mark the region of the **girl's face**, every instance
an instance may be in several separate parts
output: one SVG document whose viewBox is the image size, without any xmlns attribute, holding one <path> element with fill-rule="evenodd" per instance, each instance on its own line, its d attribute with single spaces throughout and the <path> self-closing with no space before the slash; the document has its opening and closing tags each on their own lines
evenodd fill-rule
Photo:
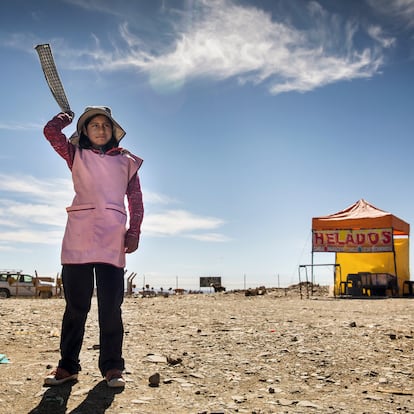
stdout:
<svg viewBox="0 0 414 414">
<path fill-rule="evenodd" d="M 92 144 L 96 146 L 101 147 L 107 144 L 110 140 L 112 136 L 113 130 L 111 121 L 106 116 L 102 115 L 96 115 L 91 119 L 86 128 L 86 134 L 89 138 Z"/>
</svg>

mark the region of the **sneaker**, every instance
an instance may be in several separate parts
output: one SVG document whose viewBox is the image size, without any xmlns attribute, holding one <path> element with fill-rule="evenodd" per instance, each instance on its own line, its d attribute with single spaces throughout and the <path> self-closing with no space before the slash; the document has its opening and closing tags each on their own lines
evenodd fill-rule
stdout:
<svg viewBox="0 0 414 414">
<path fill-rule="evenodd" d="M 118 369 L 112 369 L 108 371 L 107 372 L 105 376 L 105 377 L 108 387 L 113 388 L 121 387 L 125 387 L 125 380 L 122 375 L 122 371 Z"/>
<path fill-rule="evenodd" d="M 52 371 L 44 380 L 44 385 L 49 386 L 59 385 L 69 381 L 77 380 L 78 376 L 78 374 L 71 374 L 67 371 L 60 367 L 58 367 Z"/>
</svg>

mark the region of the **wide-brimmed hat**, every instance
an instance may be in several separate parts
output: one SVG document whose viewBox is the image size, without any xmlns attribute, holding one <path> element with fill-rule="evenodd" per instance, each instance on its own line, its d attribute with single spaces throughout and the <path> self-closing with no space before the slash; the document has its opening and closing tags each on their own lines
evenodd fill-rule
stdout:
<svg viewBox="0 0 414 414">
<path fill-rule="evenodd" d="M 111 109 L 105 106 L 90 106 L 85 108 L 84 112 L 79 118 L 77 124 L 77 128 L 70 138 L 70 142 L 76 145 L 79 143 L 79 139 L 84 125 L 87 120 L 97 115 L 103 115 L 107 117 L 112 121 L 113 127 L 113 134 L 118 142 L 124 137 L 126 133 L 124 129 L 118 124 L 112 116 Z"/>
</svg>

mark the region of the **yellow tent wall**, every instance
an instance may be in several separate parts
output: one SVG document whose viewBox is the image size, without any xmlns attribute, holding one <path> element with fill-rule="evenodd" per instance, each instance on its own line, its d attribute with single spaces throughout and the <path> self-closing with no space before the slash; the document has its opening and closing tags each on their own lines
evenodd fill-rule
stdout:
<svg viewBox="0 0 414 414">
<path fill-rule="evenodd" d="M 337 253 L 336 255 L 336 264 L 339 264 L 341 271 L 337 271 L 336 278 L 335 291 L 338 295 L 341 292 L 340 287 L 340 283 L 346 281 L 348 274 L 361 272 L 382 273 L 386 273 L 395 274 L 394 252 L 368 253 Z M 404 281 L 410 280 L 409 267 L 409 237 L 402 238 L 394 238 L 394 242 L 395 256 L 398 279 L 399 295 L 401 296 Z"/>
</svg>

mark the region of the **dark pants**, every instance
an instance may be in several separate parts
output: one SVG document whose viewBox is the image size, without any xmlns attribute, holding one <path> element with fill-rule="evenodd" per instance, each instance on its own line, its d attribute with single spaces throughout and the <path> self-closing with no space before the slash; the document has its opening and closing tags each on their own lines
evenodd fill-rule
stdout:
<svg viewBox="0 0 414 414">
<path fill-rule="evenodd" d="M 124 331 L 122 320 L 121 307 L 124 296 L 124 270 L 107 264 L 82 264 L 78 265 L 64 265 L 62 269 L 62 279 L 66 304 L 62 324 L 60 348 L 61 352 L 61 359 L 58 366 L 65 369 L 73 375 L 82 369 L 79 363 L 79 356 L 82 345 L 87 317 L 91 304 L 94 287 L 94 276 L 96 277 L 97 297 L 100 334 L 100 343 L 99 368 L 103 376 L 111 369 L 124 370 L 124 360 L 122 356 L 122 347 Z"/>
</svg>

